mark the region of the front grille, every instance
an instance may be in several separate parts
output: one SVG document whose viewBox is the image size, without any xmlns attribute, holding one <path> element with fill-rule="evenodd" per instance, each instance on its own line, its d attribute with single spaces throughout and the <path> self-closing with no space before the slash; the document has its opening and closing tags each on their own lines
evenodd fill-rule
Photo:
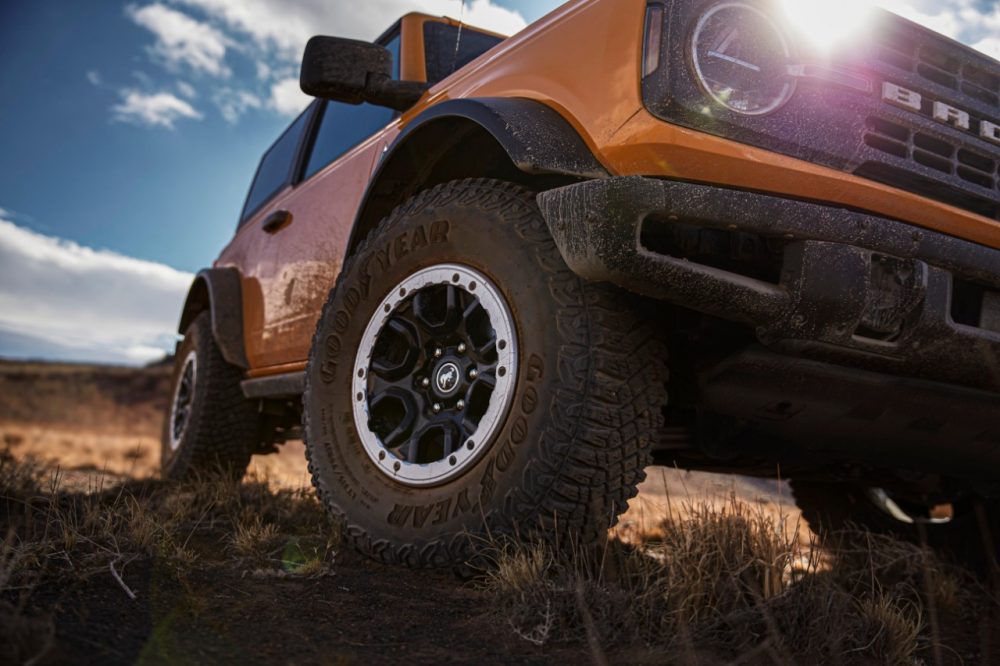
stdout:
<svg viewBox="0 0 1000 666">
<path fill-rule="evenodd" d="M 991 107 L 1000 107 L 1000 76 L 977 64 L 956 56 L 953 49 L 949 50 L 946 46 L 923 42 L 911 31 L 907 32 L 899 26 L 885 28 L 879 41 L 878 57 L 882 62 L 902 70 L 913 73 L 925 80 L 981 102 Z"/>
<path fill-rule="evenodd" d="M 881 12 L 871 39 L 830 66 L 871 82 L 870 92 L 830 82 L 803 82 L 791 100 L 776 111 L 762 116 L 742 116 L 719 106 L 706 106 L 706 96 L 686 63 L 691 26 L 714 4 L 724 0 L 690 0 L 664 4 L 669 8 L 662 45 L 665 60 L 675 65 L 662 67 L 643 79 L 643 94 L 647 109 L 664 120 L 853 174 L 1000 221 L 1000 148 L 982 135 L 983 123 L 1000 123 L 1000 64 L 980 53 L 888 12 Z M 886 82 L 921 96 L 920 111 L 882 101 L 882 88 Z M 969 128 L 965 129 L 934 119 L 937 101 L 969 114 Z"/>
<path fill-rule="evenodd" d="M 975 152 L 948 141 L 875 116 L 869 116 L 867 120 L 864 141 L 867 146 L 900 160 L 905 160 L 994 192 L 1000 191 L 1000 160 L 983 153 Z M 855 170 L 856 174 L 883 181 L 890 180 L 889 184 L 909 190 L 937 193 L 935 198 L 993 217 L 1000 215 L 1000 205 L 989 197 L 970 197 L 968 192 L 962 189 L 933 183 L 933 179 L 922 178 L 917 180 L 904 174 L 908 170 L 897 168 L 874 168 L 869 161 Z"/>
</svg>

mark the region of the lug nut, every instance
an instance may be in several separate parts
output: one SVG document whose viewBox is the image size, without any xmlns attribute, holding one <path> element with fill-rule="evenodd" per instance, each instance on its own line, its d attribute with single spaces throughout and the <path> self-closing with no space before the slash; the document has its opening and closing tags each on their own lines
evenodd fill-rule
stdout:
<svg viewBox="0 0 1000 666">
<path fill-rule="evenodd" d="M 439 348 L 436 348 L 434 352 L 434 356 L 435 358 L 439 358 L 443 355 L 443 351 Z"/>
<path fill-rule="evenodd" d="M 457 348 L 458 353 L 463 354 L 466 352 L 467 348 L 465 344 L 466 343 L 460 343 Z"/>
<path fill-rule="evenodd" d="M 420 383 L 423 388 L 428 388 L 430 385 L 430 380 L 427 378 L 423 378 Z"/>
<path fill-rule="evenodd" d="M 439 403 L 435 403 L 432 408 L 434 413 L 440 413 L 440 412 L 442 408 L 440 404 Z"/>
<path fill-rule="evenodd" d="M 456 404 L 456 409 L 460 411 L 465 409 L 465 404 L 464 400 L 459 400 Z"/>
<path fill-rule="evenodd" d="M 469 377 L 471 380 L 475 380 L 478 376 L 478 371 L 476 368 L 472 368 L 469 372 Z"/>
</svg>

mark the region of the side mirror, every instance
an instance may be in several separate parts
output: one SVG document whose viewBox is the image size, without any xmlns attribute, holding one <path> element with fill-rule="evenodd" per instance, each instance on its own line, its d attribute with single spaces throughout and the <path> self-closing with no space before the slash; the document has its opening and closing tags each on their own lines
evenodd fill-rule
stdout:
<svg viewBox="0 0 1000 666">
<path fill-rule="evenodd" d="M 306 95 L 353 104 L 370 103 L 403 111 L 414 105 L 430 86 L 423 83 L 407 81 L 397 81 L 392 79 L 393 62 L 391 53 L 383 47 L 366 42 L 335 37 L 315 36 L 309 40 L 304 53 L 300 76 L 300 87 Z"/>
</svg>

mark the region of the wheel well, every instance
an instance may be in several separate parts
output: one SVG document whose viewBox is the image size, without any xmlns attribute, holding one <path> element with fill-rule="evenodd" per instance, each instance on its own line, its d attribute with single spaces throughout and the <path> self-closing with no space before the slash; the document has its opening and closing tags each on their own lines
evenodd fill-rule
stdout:
<svg viewBox="0 0 1000 666">
<path fill-rule="evenodd" d="M 443 117 L 423 125 L 394 150 L 370 187 L 370 192 L 357 218 L 350 245 L 347 249 L 349 255 L 376 225 L 394 209 L 419 192 L 449 181 L 470 178 L 490 178 L 513 182 L 537 192 L 578 182 L 583 179 L 571 176 L 527 173 L 518 168 L 502 144 L 489 131 L 473 120 L 461 117 Z"/>
<path fill-rule="evenodd" d="M 197 277 L 191 287 L 184 305 L 178 331 L 183 336 L 187 329 L 194 320 L 200 313 L 211 310 L 211 302 L 207 283 L 203 278 Z"/>
</svg>

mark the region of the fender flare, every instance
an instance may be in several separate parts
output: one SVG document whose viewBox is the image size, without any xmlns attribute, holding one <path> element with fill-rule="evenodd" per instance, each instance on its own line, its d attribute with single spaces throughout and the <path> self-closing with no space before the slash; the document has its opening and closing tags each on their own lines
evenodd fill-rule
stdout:
<svg viewBox="0 0 1000 666">
<path fill-rule="evenodd" d="M 611 175 L 597 159 L 578 132 L 558 111 L 538 101 L 522 98 L 464 98 L 444 101 L 424 111 L 411 121 L 384 152 L 379 165 L 369 183 L 359 205 L 346 249 L 348 256 L 367 233 L 366 213 L 385 175 L 391 171 L 396 157 L 409 140 L 433 123 L 448 119 L 470 121 L 490 134 L 504 150 L 517 169 L 527 174 L 564 176 L 584 180 L 607 178 Z"/>
<path fill-rule="evenodd" d="M 241 277 L 239 271 L 234 268 L 213 268 L 200 270 L 188 292 L 177 331 L 183 336 L 194 319 L 202 312 L 209 309 L 211 316 L 213 337 L 223 357 L 229 364 L 245 369 L 249 368 L 244 346 Z"/>
</svg>

